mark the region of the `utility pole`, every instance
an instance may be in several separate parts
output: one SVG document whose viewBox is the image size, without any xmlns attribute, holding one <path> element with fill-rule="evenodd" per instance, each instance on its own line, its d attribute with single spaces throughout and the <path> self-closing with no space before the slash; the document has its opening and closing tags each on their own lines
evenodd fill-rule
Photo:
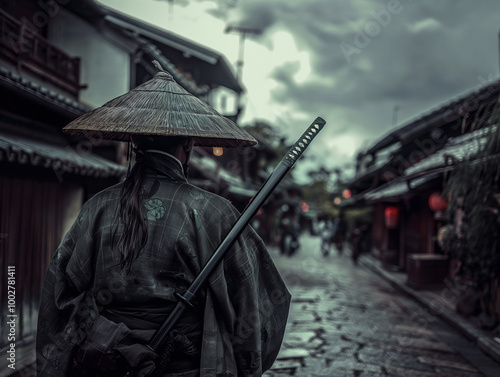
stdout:
<svg viewBox="0 0 500 377">
<path fill-rule="evenodd" d="M 168 0 L 169 6 L 169 15 L 171 19 L 173 15 L 174 1 L 175 0 Z"/>
<path fill-rule="evenodd" d="M 239 43 L 238 60 L 236 64 L 237 68 L 236 78 L 241 81 L 242 77 L 242 70 L 244 62 L 244 45 L 245 39 L 247 35 L 258 35 L 262 32 L 260 29 L 234 26 L 230 25 L 226 27 L 225 32 L 226 33 L 234 32 L 239 33 L 240 37 L 239 39 Z"/>
<path fill-rule="evenodd" d="M 240 34 L 239 43 L 238 60 L 236 63 L 237 68 L 236 77 L 237 81 L 242 81 L 242 73 L 244 58 L 244 45 L 245 39 L 247 35 L 259 35 L 262 31 L 259 29 L 228 25 L 225 30 L 225 33 L 229 33 L 234 32 Z M 248 168 L 248 162 L 246 152 L 242 156 L 242 177 L 245 182 L 249 179 Z M 238 96 L 238 114 L 242 108 L 241 101 L 241 92 Z"/>
<path fill-rule="evenodd" d="M 400 109 L 400 107 L 399 105 L 395 105 L 393 108 L 392 125 L 395 126 L 397 125 L 398 119 L 398 113 Z"/>
</svg>

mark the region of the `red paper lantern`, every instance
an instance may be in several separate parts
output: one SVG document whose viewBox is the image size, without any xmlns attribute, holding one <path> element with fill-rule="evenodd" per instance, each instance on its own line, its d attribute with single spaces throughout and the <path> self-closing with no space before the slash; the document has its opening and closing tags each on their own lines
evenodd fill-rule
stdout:
<svg viewBox="0 0 500 377">
<path fill-rule="evenodd" d="M 447 203 L 442 197 L 441 193 L 439 192 L 434 192 L 429 196 L 428 203 L 431 210 L 435 212 L 443 212 L 447 207 Z"/>
<path fill-rule="evenodd" d="M 349 189 L 345 189 L 342 193 L 343 198 L 348 199 L 351 197 L 351 191 Z"/>
<path fill-rule="evenodd" d="M 391 207 L 386 207 L 385 212 L 385 224 L 388 229 L 392 229 L 397 228 L 399 221 L 399 209 L 398 207 L 390 206 Z"/>
</svg>

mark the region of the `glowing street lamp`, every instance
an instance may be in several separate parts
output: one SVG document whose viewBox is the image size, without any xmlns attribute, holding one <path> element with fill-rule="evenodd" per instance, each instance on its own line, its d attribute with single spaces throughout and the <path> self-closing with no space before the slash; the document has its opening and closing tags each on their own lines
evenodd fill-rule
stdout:
<svg viewBox="0 0 500 377">
<path fill-rule="evenodd" d="M 213 147 L 213 154 L 216 156 L 222 156 L 223 154 L 223 148 L 221 147 Z"/>
</svg>

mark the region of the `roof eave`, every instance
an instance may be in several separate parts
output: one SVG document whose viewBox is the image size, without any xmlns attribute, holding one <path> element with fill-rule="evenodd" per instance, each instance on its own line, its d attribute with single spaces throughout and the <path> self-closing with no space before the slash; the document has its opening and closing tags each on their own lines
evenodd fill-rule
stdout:
<svg viewBox="0 0 500 377">
<path fill-rule="evenodd" d="M 129 30 L 152 40 L 162 45 L 182 51 L 186 55 L 200 60 L 216 68 L 222 73 L 217 84 L 232 90 L 238 93 L 242 93 L 244 89 L 234 74 L 223 55 L 172 33 L 161 29 L 155 26 L 126 15 L 109 8 L 102 6 L 106 13 L 104 19 L 108 22 L 121 28 Z"/>
<path fill-rule="evenodd" d="M 384 148 L 398 141 L 406 141 L 411 140 L 432 128 L 444 123 L 448 123 L 459 118 L 460 114 L 461 105 L 465 105 L 469 99 L 474 98 L 481 100 L 485 100 L 491 97 L 496 96 L 500 93 L 500 79 L 492 83 L 472 92 L 462 96 L 440 107 L 436 110 L 419 118 L 392 132 L 362 154 L 367 155 L 375 153 Z"/>
</svg>

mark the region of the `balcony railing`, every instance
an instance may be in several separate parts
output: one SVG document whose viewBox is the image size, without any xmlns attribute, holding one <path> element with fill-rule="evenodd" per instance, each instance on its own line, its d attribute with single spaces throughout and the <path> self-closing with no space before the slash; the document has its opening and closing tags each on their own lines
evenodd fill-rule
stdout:
<svg viewBox="0 0 500 377">
<path fill-rule="evenodd" d="M 65 90 L 74 96 L 78 96 L 78 92 L 80 88 L 80 58 L 70 56 L 52 44 L 33 30 L 28 27 L 27 23 L 19 21 L 0 9 L 0 55 L 5 57 L 15 64 L 19 70 L 26 69 L 57 86 Z"/>
</svg>

